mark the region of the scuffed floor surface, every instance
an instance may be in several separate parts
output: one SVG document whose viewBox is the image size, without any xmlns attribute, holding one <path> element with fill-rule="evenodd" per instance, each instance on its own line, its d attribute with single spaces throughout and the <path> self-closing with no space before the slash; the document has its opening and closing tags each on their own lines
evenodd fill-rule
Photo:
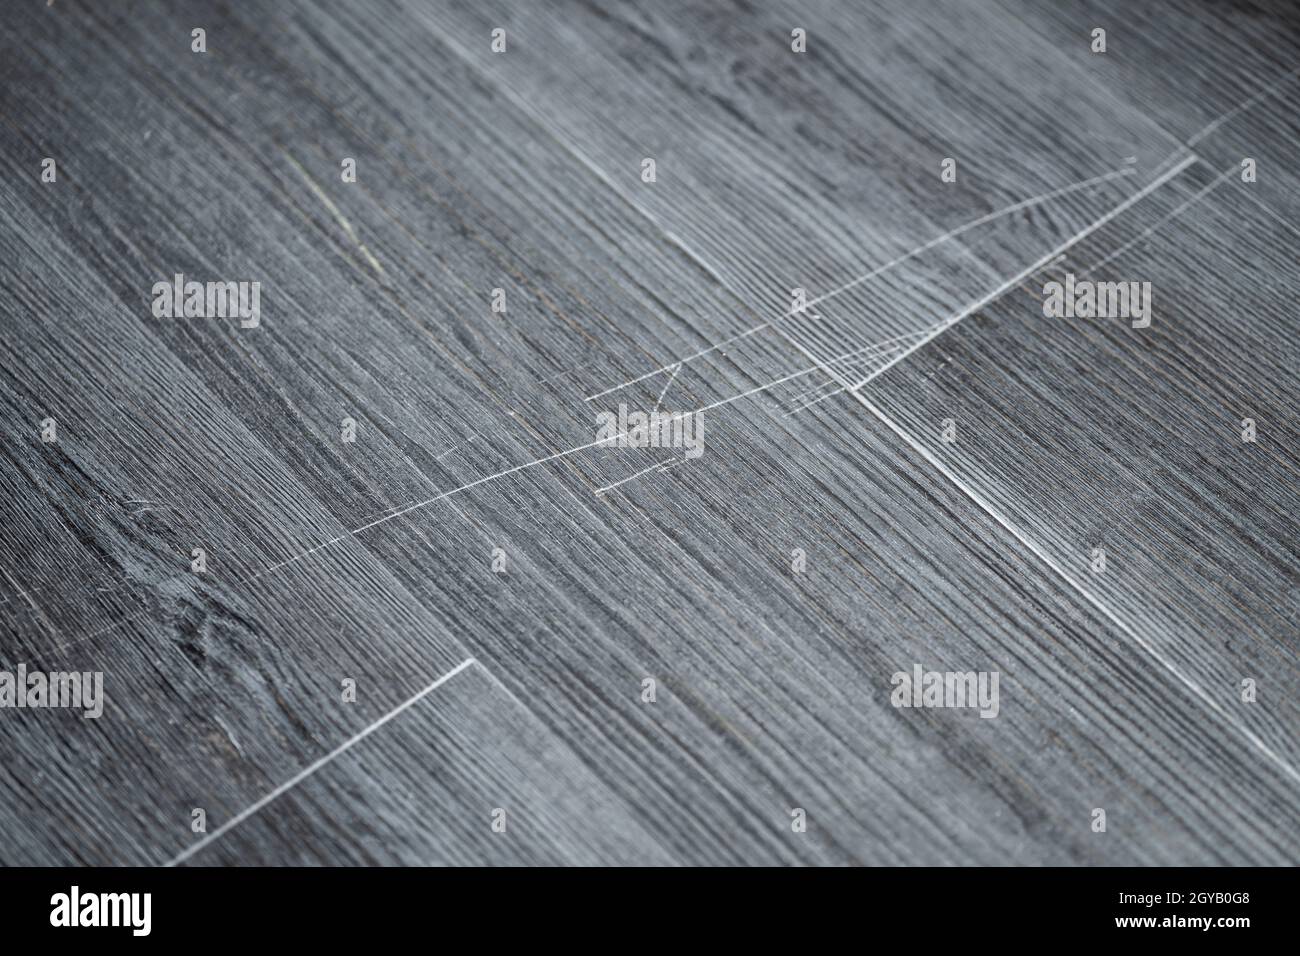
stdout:
<svg viewBox="0 0 1300 956">
<path fill-rule="evenodd" d="M 1294 6 L 1116 0 L 628 4 L 513 0 L 172 3 L 63 1 L 6 6 L 0 77 L 0 864 L 1283 864 L 1300 862 L 1300 319 L 1300 34 Z"/>
</svg>

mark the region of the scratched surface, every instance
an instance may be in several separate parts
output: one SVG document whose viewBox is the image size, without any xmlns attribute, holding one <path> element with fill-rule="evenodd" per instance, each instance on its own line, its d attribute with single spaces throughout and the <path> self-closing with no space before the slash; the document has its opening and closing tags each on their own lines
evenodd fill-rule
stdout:
<svg viewBox="0 0 1300 956">
<path fill-rule="evenodd" d="M 1300 862 L 1296 313 L 1297 30 L 1293 15 L 1245 5 L 943 3 L 860 5 L 531 3 L 58 3 L 16 7 L 4 23 L 0 70 L 0 483 L 0 669 L 103 671 L 107 704 L 99 720 L 58 709 L 0 709 L 0 863 L 379 864 L 1271 864 Z M 1043 318 L 1042 283 L 1096 267 L 1098 277 L 1152 282 L 1153 322 Z M 152 317 L 152 286 L 174 276 L 261 282 L 261 321 Z M 619 407 L 703 413 L 705 451 L 596 447 L 595 413 Z M 913 669 L 999 674 L 999 712 L 891 706 L 891 675 Z M 1088 50 L 1093 27 L 1107 28 L 1107 54 Z M 1257 158 L 1258 181 L 1241 182 L 1241 158 Z M 807 53 L 791 51 L 792 28 L 808 30 Z M 792 287 L 813 304 L 792 315 Z"/>
</svg>

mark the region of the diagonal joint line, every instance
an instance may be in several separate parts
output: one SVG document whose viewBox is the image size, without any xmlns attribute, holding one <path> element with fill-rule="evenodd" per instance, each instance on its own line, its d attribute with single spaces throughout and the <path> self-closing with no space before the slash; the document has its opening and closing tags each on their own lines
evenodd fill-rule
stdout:
<svg viewBox="0 0 1300 956">
<path fill-rule="evenodd" d="M 199 841 L 178 854 L 165 865 L 172 867 L 184 862 L 337 758 L 380 728 L 415 705 L 456 676 L 478 662 L 471 656 L 392 710 L 375 721 L 324 756 L 314 762 L 236 815 Z"/>
</svg>

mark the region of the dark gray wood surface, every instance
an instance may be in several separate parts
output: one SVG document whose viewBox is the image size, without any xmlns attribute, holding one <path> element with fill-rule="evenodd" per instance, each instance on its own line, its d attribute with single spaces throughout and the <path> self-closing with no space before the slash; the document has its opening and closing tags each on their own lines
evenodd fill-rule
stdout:
<svg viewBox="0 0 1300 956">
<path fill-rule="evenodd" d="M 1297 726 L 1296 342 L 1295 23 L 1267 10 L 990 3 L 753 5 L 570 3 L 64 3 L 18 6 L 4 26 L 0 106 L 1 668 L 103 670 L 109 705 L 99 721 L 56 710 L 0 710 L 0 863 L 1294 864 L 1300 850 Z M 1042 282 L 1112 257 L 1098 274 L 1154 283 L 1153 326 L 1042 317 Z M 681 412 L 704 408 L 706 453 L 595 447 L 594 414 L 619 404 Z M 262 322 L 153 318 L 150 287 L 174 275 L 262 282 Z M 890 706 L 892 673 L 925 669 L 1000 673 L 999 716 Z M 1260 157 L 1258 183 L 1214 178 L 1246 155 Z M 814 315 L 789 315 L 792 287 L 806 287 Z M 1092 26 L 1108 27 L 1108 54 L 1087 52 Z M 791 28 L 808 29 L 808 53 L 790 51 Z M 44 156 L 57 158 L 58 182 L 40 182 Z M 206 29 L 208 53 L 190 52 L 192 28 Z M 1258 420 L 1258 442 L 1240 443 L 1245 416 Z M 356 158 L 357 182 L 340 181 L 342 158 Z"/>
</svg>

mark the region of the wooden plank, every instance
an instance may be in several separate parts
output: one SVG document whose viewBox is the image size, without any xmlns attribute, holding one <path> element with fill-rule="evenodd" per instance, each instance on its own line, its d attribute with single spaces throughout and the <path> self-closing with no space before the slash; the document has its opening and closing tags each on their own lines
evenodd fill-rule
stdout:
<svg viewBox="0 0 1300 956">
<path fill-rule="evenodd" d="M 790 310 L 792 286 L 841 302 L 834 322 L 791 325 L 790 334 L 822 360 L 859 346 L 922 330 L 956 311 L 1156 177 L 1180 145 L 1141 111 L 1111 93 L 1015 18 L 964 2 L 875 4 L 813 3 L 798 6 L 659 4 L 652 11 L 599 2 L 540 6 L 516 0 L 483 3 L 399 4 L 388 22 L 394 35 L 415 19 L 544 126 L 567 151 L 689 250 L 766 321 Z M 878 270 L 957 230 L 900 269 Z M 791 29 L 808 30 L 808 53 L 792 52 Z M 506 29 L 507 50 L 494 54 L 489 43 L 493 28 Z M 640 162 L 656 158 L 657 182 L 642 183 Z M 941 181 L 941 161 L 957 159 L 957 182 Z M 1035 93 L 1032 115 L 1023 109 L 1026 89 Z M 1060 195 L 1008 212 L 1011 207 L 1055 193 Z M 1083 189 L 1078 184 L 1109 175 L 1116 177 Z"/>
<path fill-rule="evenodd" d="M 574 754 L 563 747 L 480 665 L 474 664 L 353 747 L 349 748 L 254 813 L 180 862 L 191 865 L 664 865 L 671 858 L 651 841 Z"/>
<path fill-rule="evenodd" d="M 1003 4 L 1088 74 L 1092 83 L 1145 114 L 1214 169 L 1238 168 L 1245 157 L 1255 161 L 1256 186 L 1241 201 L 1293 225 L 1300 219 L 1300 183 L 1295 160 L 1300 148 L 1300 124 L 1293 105 L 1300 80 L 1300 16 L 1293 4 L 1122 3 L 1111 0 L 1077 0 L 1073 3 L 1041 5 Z M 1091 30 L 1109 27 L 1105 55 L 1090 53 Z M 1176 44 L 1177 55 L 1170 55 L 1171 44 Z"/>
<path fill-rule="evenodd" d="M 996 514 L 1003 516 L 1085 594 L 1211 706 L 1229 715 L 1287 776 L 1297 766 L 1297 599 L 1300 595 L 1296 545 L 1297 407 L 1293 244 L 1282 227 L 1239 197 L 1252 186 L 1199 165 L 1182 188 L 1162 193 L 1052 266 L 873 381 L 863 394 L 923 446 Z M 1150 328 L 1134 329 L 1123 319 L 1044 319 L 1042 284 L 1071 272 L 1081 277 L 1099 264 L 1092 279 L 1150 281 L 1154 305 Z M 957 421 L 961 439 L 951 444 L 937 440 L 944 418 Z M 1261 690 L 1254 704 L 1242 700 L 1242 680 L 1250 678 Z M 1259 439 L 1242 441 L 1245 418 L 1255 419 Z M 1093 548 L 1106 551 L 1106 572 L 1094 571 Z"/>
</svg>

